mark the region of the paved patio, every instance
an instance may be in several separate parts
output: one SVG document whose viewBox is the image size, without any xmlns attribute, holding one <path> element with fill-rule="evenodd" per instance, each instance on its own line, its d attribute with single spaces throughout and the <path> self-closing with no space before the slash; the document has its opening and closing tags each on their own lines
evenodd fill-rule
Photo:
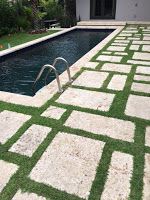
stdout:
<svg viewBox="0 0 150 200">
<path fill-rule="evenodd" d="M 75 77 L 74 82 L 66 88 L 62 94 L 57 94 L 44 105 L 39 108 L 29 107 L 0 102 L 0 200 L 7 200 L 79 200 L 83 199 L 92 200 L 150 200 L 150 25 L 131 25 L 126 27 L 89 62 L 85 66 Z"/>
</svg>

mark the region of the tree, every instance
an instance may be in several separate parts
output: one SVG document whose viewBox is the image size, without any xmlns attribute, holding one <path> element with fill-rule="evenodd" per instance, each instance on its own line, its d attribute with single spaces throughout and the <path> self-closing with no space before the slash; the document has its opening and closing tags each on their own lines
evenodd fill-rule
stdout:
<svg viewBox="0 0 150 200">
<path fill-rule="evenodd" d="M 39 3 L 38 0 L 30 0 L 30 2 L 32 10 L 32 25 L 34 30 L 39 30 L 40 29 L 40 25 L 39 20 L 40 22 L 39 13 L 38 7 Z"/>
</svg>

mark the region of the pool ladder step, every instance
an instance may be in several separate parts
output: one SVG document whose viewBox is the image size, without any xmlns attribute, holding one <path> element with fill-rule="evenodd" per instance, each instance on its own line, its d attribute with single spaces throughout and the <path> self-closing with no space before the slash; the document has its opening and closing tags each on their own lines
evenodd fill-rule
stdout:
<svg viewBox="0 0 150 200">
<path fill-rule="evenodd" d="M 35 88 L 36 84 L 42 75 L 44 71 L 44 70 L 48 68 L 49 69 L 46 75 L 45 80 L 45 85 L 47 84 L 47 80 L 49 75 L 51 72 L 52 71 L 54 71 L 55 74 L 58 87 L 58 92 L 61 93 L 63 92 L 62 86 L 61 85 L 58 71 L 55 67 L 56 65 L 59 61 L 63 61 L 65 63 L 66 67 L 69 80 L 69 84 L 70 83 L 74 80 L 72 80 L 70 71 L 68 62 L 63 58 L 61 57 L 57 57 L 54 61 L 52 65 L 48 64 L 44 65 L 41 69 L 38 75 L 33 84 L 33 93 L 35 93 Z"/>
</svg>

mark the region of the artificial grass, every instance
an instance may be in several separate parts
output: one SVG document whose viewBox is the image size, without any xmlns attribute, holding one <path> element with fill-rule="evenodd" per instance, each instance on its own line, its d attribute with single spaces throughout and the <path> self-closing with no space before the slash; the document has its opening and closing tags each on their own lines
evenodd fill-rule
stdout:
<svg viewBox="0 0 150 200">
<path fill-rule="evenodd" d="M 57 32 L 59 31 L 57 30 L 49 30 L 48 32 L 40 34 L 31 34 L 23 32 L 16 33 L 7 35 L 0 37 L 0 51 L 4 50 L 8 48 L 8 42 L 12 48 L 13 47 L 27 42 L 43 37 Z"/>
<path fill-rule="evenodd" d="M 40 108 L 36 108 L 28 107 L 1 102 L 0 103 L 0 110 L 9 110 L 26 114 L 32 115 L 32 118 L 21 127 L 14 136 L 7 141 L 4 145 L 0 145 L 0 159 L 2 159 L 19 165 L 20 167 L 16 174 L 12 177 L 6 188 L 5 187 L 0 196 L 0 200 L 10 200 L 15 194 L 20 187 L 23 191 L 32 192 L 51 200 L 81 200 L 81 198 L 66 193 L 41 183 L 34 182 L 34 181 L 29 179 L 28 175 L 58 132 L 61 131 L 105 142 L 105 146 L 103 152 L 100 162 L 98 166 L 96 176 L 91 189 L 89 200 L 99 200 L 104 188 L 111 160 L 112 152 L 118 151 L 133 155 L 134 166 L 131 183 L 131 190 L 129 199 L 134 200 L 142 200 L 144 167 L 144 157 L 145 153 L 150 153 L 150 147 L 145 147 L 145 130 L 147 126 L 150 126 L 150 121 L 129 116 L 126 116 L 124 112 L 128 98 L 130 94 L 135 94 L 135 92 L 131 91 L 131 87 L 137 66 L 138 65 L 133 65 L 131 72 L 128 75 L 127 81 L 123 91 L 115 91 L 106 89 L 108 84 L 114 74 L 125 74 L 123 73 L 111 72 L 101 88 L 98 89 L 67 85 L 63 88 L 67 89 L 69 87 L 79 88 L 92 91 L 96 91 L 112 93 L 116 94 L 113 102 L 109 111 L 107 112 L 79 107 L 70 105 L 61 104 L 56 102 L 61 94 L 57 94 Z M 85 131 L 71 128 L 64 125 L 65 122 L 71 114 L 73 110 L 115 118 L 133 122 L 136 127 L 135 129 L 134 142 L 132 143 L 120 140 L 114 139 L 104 135 L 98 135 Z M 32 124 L 37 124 L 47 126 L 52 128 L 52 130 L 47 137 L 38 148 L 31 158 L 10 152 L 8 150 Z M 51 105 L 58 106 L 67 110 L 59 120 L 51 119 L 39 116 Z M 121 63 L 126 64 L 127 60 L 132 57 L 133 53 L 127 46 L 126 52 L 129 54 L 125 56 Z M 96 57 L 102 53 L 101 52 L 106 50 L 108 46 L 112 43 L 112 41 L 107 45 L 91 60 L 97 62 Z M 82 68 L 79 73 L 73 77 L 76 78 L 87 68 Z M 102 61 L 101 64 L 95 69 L 98 71 L 100 70 L 103 63 Z M 150 96 L 149 94 L 136 92 L 136 94 Z"/>
</svg>

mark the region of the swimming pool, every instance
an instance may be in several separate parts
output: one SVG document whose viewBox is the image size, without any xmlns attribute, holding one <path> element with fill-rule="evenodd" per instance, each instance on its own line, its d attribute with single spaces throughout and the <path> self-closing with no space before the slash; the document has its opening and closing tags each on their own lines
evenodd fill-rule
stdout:
<svg viewBox="0 0 150 200">
<path fill-rule="evenodd" d="M 95 46 L 111 33 L 114 31 L 112 30 L 104 30 L 96 29 L 98 30 L 86 29 L 76 29 L 67 33 L 51 39 L 34 46 L 26 48 L 17 52 L 3 57 L 0 63 L 0 90 L 3 91 L 20 94 L 31 96 L 33 96 L 32 85 L 41 68 L 45 64 L 52 64 L 54 59 L 57 57 L 64 57 L 69 63 L 70 66 L 74 63 Z M 45 85 L 44 78 L 45 74 L 44 73 L 37 85 L 36 91 L 43 87 Z M 65 65 L 61 64 L 56 66 L 57 70 L 58 70 L 59 74 L 66 70 Z M 55 79 L 54 73 L 51 73 L 48 80 L 48 83 Z"/>
</svg>

